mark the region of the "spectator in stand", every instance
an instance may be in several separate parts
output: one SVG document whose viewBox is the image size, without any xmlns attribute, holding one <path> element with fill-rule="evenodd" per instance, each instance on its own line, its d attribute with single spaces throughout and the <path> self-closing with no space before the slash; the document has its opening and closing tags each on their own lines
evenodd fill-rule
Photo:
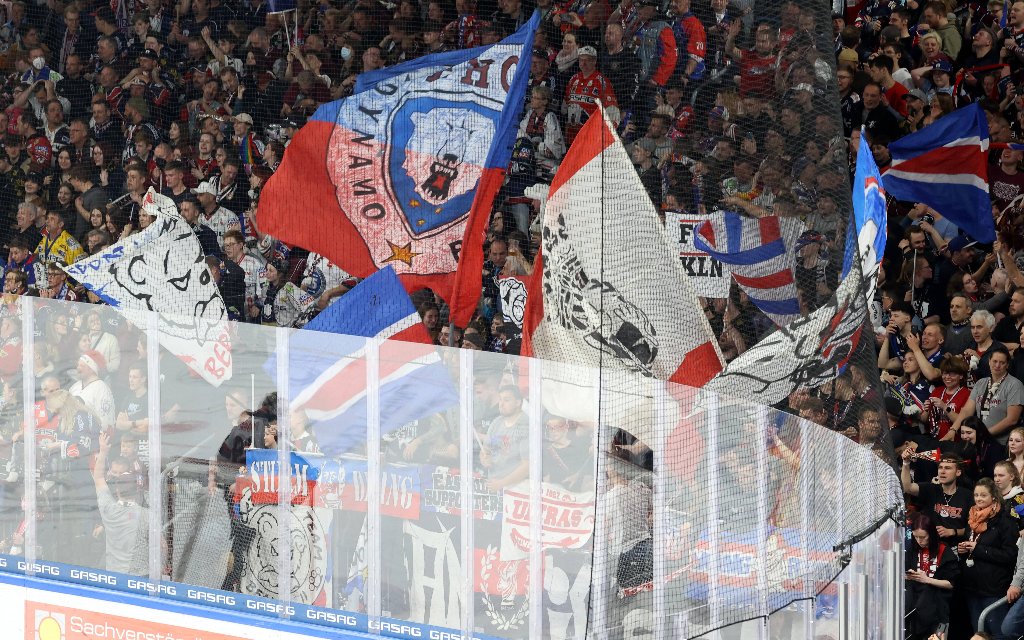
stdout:
<svg viewBox="0 0 1024 640">
<path fill-rule="evenodd" d="M 968 369 L 967 364 L 961 357 L 947 354 L 942 358 L 939 368 L 941 375 L 941 385 L 934 388 L 924 407 L 924 419 L 929 431 L 928 435 L 937 440 L 952 440 L 955 433 L 951 428 L 953 423 L 969 399 L 970 390 L 967 386 Z"/>
<path fill-rule="evenodd" d="M 973 342 L 963 353 L 969 362 L 973 378 L 977 380 L 988 376 L 990 372 L 989 364 L 991 353 L 998 348 L 1006 349 L 1005 345 L 993 339 L 992 334 L 995 324 L 995 318 L 990 312 L 982 310 L 972 313 L 970 323 Z"/>
<path fill-rule="evenodd" d="M 910 460 L 914 451 L 908 447 L 902 454 L 901 481 L 905 493 L 916 498 L 921 512 L 927 514 L 935 524 L 939 539 L 947 545 L 966 539 L 970 533 L 967 524 L 971 501 L 968 490 L 959 486 L 963 462 L 959 457 L 951 454 L 944 454 L 939 461 L 938 466 L 937 484 L 930 483 L 917 483 L 911 480 L 910 469 Z"/>
<path fill-rule="evenodd" d="M 982 630 L 976 627 L 980 613 L 990 605 L 1005 597 L 1013 576 L 1013 562 L 1017 554 L 1018 527 L 1008 514 L 999 492 L 990 478 L 982 478 L 974 487 L 974 502 L 968 519 L 970 532 L 968 539 L 960 541 L 957 545 L 957 552 L 960 558 L 961 572 L 960 586 L 964 594 L 969 614 L 976 631 Z M 986 630 L 999 630 L 1007 608 L 1000 608 L 990 613 L 986 621 Z"/>
<path fill-rule="evenodd" d="M 618 120 L 619 112 L 615 93 L 611 83 L 597 69 L 597 52 L 593 47 L 585 46 L 579 49 L 579 71 L 569 79 L 562 107 L 567 122 L 566 135 L 566 142 L 570 147 L 576 135 L 589 118 L 596 112 L 598 101 L 609 111 L 609 117 L 614 121 Z"/>
<path fill-rule="evenodd" d="M 80 399 L 99 420 L 100 429 L 105 430 L 114 425 L 114 399 L 111 389 L 103 379 L 107 374 L 106 360 L 97 350 L 87 350 L 80 356 L 76 370 L 79 375 L 79 380 L 72 385 L 69 391 L 71 395 Z"/>
<path fill-rule="evenodd" d="M 906 577 L 906 608 L 908 612 L 907 630 L 911 637 L 922 637 L 949 623 L 950 607 L 954 585 L 960 574 L 960 565 L 953 546 L 941 541 L 932 520 L 922 512 L 910 515 L 908 528 L 911 532 L 911 543 L 907 548 Z"/>
<path fill-rule="evenodd" d="M 970 397 L 951 428 L 956 431 L 963 419 L 969 416 L 976 416 L 982 419 L 989 433 L 1001 444 L 1005 446 L 1009 432 L 1019 421 L 1024 403 L 1024 384 L 1007 373 L 1009 358 L 1008 350 L 1000 344 L 989 349 L 989 366 L 991 370 L 990 377 L 980 378 L 973 388 Z"/>
</svg>

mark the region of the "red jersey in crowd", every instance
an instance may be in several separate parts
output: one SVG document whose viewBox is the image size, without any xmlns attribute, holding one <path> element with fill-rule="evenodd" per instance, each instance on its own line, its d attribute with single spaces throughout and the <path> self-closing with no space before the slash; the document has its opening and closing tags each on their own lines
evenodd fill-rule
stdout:
<svg viewBox="0 0 1024 640">
<path fill-rule="evenodd" d="M 743 50 L 740 65 L 740 96 L 744 97 L 748 95 L 769 96 L 773 94 L 775 74 L 778 64 L 777 56 L 773 51 L 763 55 L 754 49 Z"/>
<path fill-rule="evenodd" d="M 689 60 L 695 60 L 697 64 L 694 70 L 694 79 L 700 79 L 703 74 L 703 63 L 706 53 L 706 31 L 700 20 L 692 13 L 687 13 L 676 21 L 672 26 L 673 33 L 676 39 L 678 50 L 686 55 L 680 57 L 677 63 L 677 75 L 684 77 Z"/>
<path fill-rule="evenodd" d="M 565 104 L 567 116 L 566 137 L 566 143 L 571 145 L 576 135 L 590 116 L 596 111 L 598 98 L 605 107 L 618 105 L 612 85 L 600 72 L 596 70 L 586 77 L 582 72 L 578 72 L 568 81 L 565 97 Z"/>
<path fill-rule="evenodd" d="M 889 106 L 897 111 L 905 118 L 908 114 L 906 101 L 909 92 L 900 82 L 894 82 L 893 86 L 884 92 L 884 96 Z"/>
</svg>

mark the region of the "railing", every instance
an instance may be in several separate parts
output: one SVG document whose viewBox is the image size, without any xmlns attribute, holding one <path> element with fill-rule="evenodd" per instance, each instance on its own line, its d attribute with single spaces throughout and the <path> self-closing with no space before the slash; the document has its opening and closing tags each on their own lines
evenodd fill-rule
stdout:
<svg viewBox="0 0 1024 640">
<path fill-rule="evenodd" d="M 426 350 L 417 345 L 238 324 L 214 334 L 226 347 L 215 362 L 187 364 L 161 346 L 167 325 L 189 327 L 190 319 L 147 317 L 142 332 L 111 308 L 24 298 L 4 308 L 0 370 L 6 373 L 0 428 L 7 479 L 2 485 L 0 569 L 391 637 L 457 637 L 547 638 L 692 637 L 752 618 L 761 638 L 778 626 L 797 638 L 825 631 L 850 637 L 899 638 L 902 530 L 885 527 L 851 548 L 847 543 L 901 498 L 895 476 L 871 451 L 806 421 L 760 406 L 630 375 L 472 351 Z M 104 432 L 113 434 L 112 473 L 98 483 L 92 475 Z M 311 394 L 308 382 L 325 362 L 338 370 L 321 394 Z M 70 378 L 85 375 L 86 409 L 67 399 Z M 225 380 L 216 388 L 194 372 L 204 366 L 222 367 Z M 107 407 L 104 384 L 114 390 L 116 408 Z"/>
</svg>

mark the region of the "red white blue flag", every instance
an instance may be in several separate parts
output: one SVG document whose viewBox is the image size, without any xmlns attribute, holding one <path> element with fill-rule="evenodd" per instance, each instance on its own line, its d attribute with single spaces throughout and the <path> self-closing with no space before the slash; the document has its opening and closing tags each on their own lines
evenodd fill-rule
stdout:
<svg viewBox="0 0 1024 640">
<path fill-rule="evenodd" d="M 943 216 L 977 241 L 987 243 L 995 241 L 995 229 L 989 194 L 987 153 L 989 146 L 989 132 L 984 112 L 975 102 L 940 118 L 934 123 L 889 145 L 892 163 L 882 176 L 885 192 L 899 200 L 924 203 L 935 209 Z"/>
<path fill-rule="evenodd" d="M 525 100 L 531 47 L 540 16 L 536 15 L 513 36 L 491 46 L 431 55 L 361 76 L 351 97 L 321 106 L 288 147 L 279 170 L 268 182 L 260 199 L 257 218 L 260 229 L 286 242 L 315 251 L 355 276 L 365 277 L 386 266 L 393 266 L 408 291 L 428 287 L 448 300 L 453 322 L 464 327 L 476 307 L 480 293 L 485 228 L 495 196 L 502 184 Z"/>
<path fill-rule="evenodd" d="M 795 264 L 794 248 L 801 229 L 800 221 L 769 216 L 758 218 L 746 217 L 734 212 L 724 212 L 701 225 L 694 237 L 694 244 L 701 251 L 729 266 L 734 279 L 755 306 L 768 316 L 776 325 L 782 326 L 801 315 L 794 274 Z"/>
<path fill-rule="evenodd" d="M 338 455 L 357 449 L 366 442 L 369 416 L 367 397 L 368 381 L 367 338 L 376 338 L 379 345 L 379 370 L 374 379 L 379 386 L 380 430 L 382 435 L 429 414 L 446 409 L 458 402 L 458 395 L 412 302 L 391 268 L 385 268 L 365 280 L 328 307 L 301 330 L 293 333 L 289 343 L 289 387 L 292 411 L 305 411 L 322 452 L 327 455 Z M 271 358 L 265 369 L 273 376 L 276 370 L 276 358 Z"/>
</svg>

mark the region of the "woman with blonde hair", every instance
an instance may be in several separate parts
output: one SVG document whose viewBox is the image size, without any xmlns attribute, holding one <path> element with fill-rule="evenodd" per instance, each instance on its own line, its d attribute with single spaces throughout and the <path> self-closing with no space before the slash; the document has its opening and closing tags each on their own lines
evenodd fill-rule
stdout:
<svg viewBox="0 0 1024 640">
<path fill-rule="evenodd" d="M 1019 476 L 1024 477 L 1024 428 L 1020 427 L 1016 427 L 1010 433 L 1007 444 L 1008 456 L 1007 461 L 1013 464 Z"/>
<path fill-rule="evenodd" d="M 1021 478 L 1017 470 L 1009 460 L 997 462 L 993 470 L 993 481 L 997 488 L 1001 492 L 1003 500 L 1008 508 L 1009 515 L 1017 519 L 1019 528 L 1021 524 L 1020 516 L 1024 513 L 1024 490 L 1021 486 Z"/>
</svg>

